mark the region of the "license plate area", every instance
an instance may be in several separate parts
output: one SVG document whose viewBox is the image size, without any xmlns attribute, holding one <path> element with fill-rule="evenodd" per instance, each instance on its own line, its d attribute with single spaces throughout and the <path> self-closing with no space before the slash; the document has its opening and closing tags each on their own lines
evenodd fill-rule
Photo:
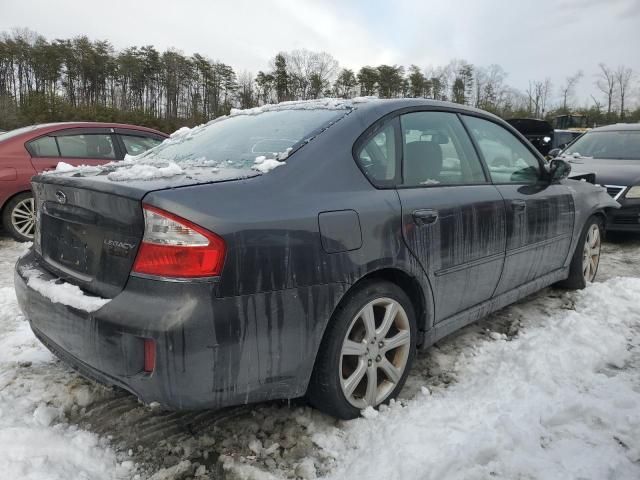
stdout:
<svg viewBox="0 0 640 480">
<path fill-rule="evenodd" d="M 42 226 L 41 240 L 43 255 L 47 261 L 51 262 L 56 266 L 72 274 L 76 273 L 81 278 L 86 281 L 93 277 L 99 260 L 96 256 L 96 252 L 101 252 L 100 243 L 96 237 L 95 227 L 88 225 L 62 220 L 43 213 L 41 218 Z"/>
</svg>

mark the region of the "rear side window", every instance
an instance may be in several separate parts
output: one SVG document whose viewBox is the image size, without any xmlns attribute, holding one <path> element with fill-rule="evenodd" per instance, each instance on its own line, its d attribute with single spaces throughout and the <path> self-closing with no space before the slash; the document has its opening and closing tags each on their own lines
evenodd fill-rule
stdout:
<svg viewBox="0 0 640 480">
<path fill-rule="evenodd" d="M 57 136 L 57 141 L 60 152 L 60 156 L 72 158 L 88 158 L 103 159 L 107 160 L 117 158 L 111 136 L 107 134 L 82 134 L 80 135 Z"/>
<path fill-rule="evenodd" d="M 359 164 L 366 175 L 374 184 L 381 186 L 387 185 L 395 179 L 396 173 L 396 152 L 395 129 L 394 124 L 390 123 L 373 132 L 371 137 L 362 145 L 358 151 L 357 158 Z"/>
<path fill-rule="evenodd" d="M 511 183 L 524 184 L 535 183 L 539 180 L 541 175 L 540 164 L 536 156 L 514 135 L 502 126 L 487 120 L 469 116 L 463 116 L 464 120 L 476 142 L 485 160 L 493 182 L 498 183 Z"/>
<path fill-rule="evenodd" d="M 401 116 L 401 127 L 403 142 L 403 185 L 414 187 L 418 186 L 464 184 L 478 184 L 487 182 L 480 161 L 475 153 L 473 146 L 464 128 L 456 114 L 444 112 L 413 112 Z"/>
<path fill-rule="evenodd" d="M 55 138 L 46 136 L 34 140 L 28 143 L 28 149 L 33 157 L 58 157 L 59 155 L 58 149 Z"/>
<path fill-rule="evenodd" d="M 138 155 L 154 147 L 162 142 L 162 140 L 154 138 L 148 137 L 129 135 L 120 135 L 125 147 L 127 154 L 132 155 Z"/>
</svg>

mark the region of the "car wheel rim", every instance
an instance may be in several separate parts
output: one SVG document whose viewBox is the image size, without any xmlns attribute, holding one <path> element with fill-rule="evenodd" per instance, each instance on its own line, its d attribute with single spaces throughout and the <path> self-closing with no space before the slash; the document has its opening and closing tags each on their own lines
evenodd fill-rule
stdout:
<svg viewBox="0 0 640 480">
<path fill-rule="evenodd" d="M 583 275 L 586 282 L 592 282 L 595 278 L 598 267 L 601 247 L 601 239 L 600 230 L 597 224 L 594 224 L 589 227 L 585 240 L 582 265 L 583 269 Z"/>
<path fill-rule="evenodd" d="M 35 214 L 34 201 L 32 197 L 23 200 L 16 204 L 11 214 L 11 222 L 14 229 L 20 234 L 28 238 L 33 238 L 35 226 Z"/>
<path fill-rule="evenodd" d="M 367 303 L 352 320 L 342 345 L 339 367 L 339 376 L 343 393 L 350 404 L 362 410 L 368 406 L 377 406 L 388 398 L 404 374 L 409 356 L 411 341 L 411 332 L 408 317 L 402 306 L 395 300 L 388 298 L 380 298 Z"/>
</svg>

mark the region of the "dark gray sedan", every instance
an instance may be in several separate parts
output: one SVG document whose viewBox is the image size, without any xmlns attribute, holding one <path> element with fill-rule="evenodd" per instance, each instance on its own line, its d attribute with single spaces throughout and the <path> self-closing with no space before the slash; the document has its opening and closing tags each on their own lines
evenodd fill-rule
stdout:
<svg viewBox="0 0 640 480">
<path fill-rule="evenodd" d="M 423 100 L 324 100 L 289 103 L 236 112 L 197 129 L 182 131 L 134 161 L 36 177 L 32 183 L 38 208 L 34 248 L 16 264 L 15 284 L 19 302 L 37 337 L 61 358 L 89 377 L 129 390 L 143 400 L 179 409 L 205 408 L 304 396 L 316 407 L 340 418 L 354 418 L 362 409 L 389 401 L 403 386 L 418 347 L 424 349 L 455 330 L 550 284 L 580 289 L 593 280 L 598 267 L 602 227 L 608 210 L 619 206 L 603 189 L 586 182 L 567 180 L 568 163 L 556 159 L 549 166 L 519 133 L 496 116 L 457 105 Z"/>
<path fill-rule="evenodd" d="M 560 157 L 570 162 L 575 173 L 595 173 L 595 182 L 605 186 L 610 195 L 621 204 L 621 208 L 610 215 L 606 226 L 607 230 L 640 232 L 640 124 L 616 124 L 590 130 L 574 142 L 564 151 Z"/>
</svg>

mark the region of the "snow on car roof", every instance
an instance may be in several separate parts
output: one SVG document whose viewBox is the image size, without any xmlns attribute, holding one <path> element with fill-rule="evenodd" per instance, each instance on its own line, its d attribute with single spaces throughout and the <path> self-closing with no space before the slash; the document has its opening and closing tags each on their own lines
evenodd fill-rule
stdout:
<svg viewBox="0 0 640 480">
<path fill-rule="evenodd" d="M 352 99 L 327 98 L 297 101 L 286 101 L 274 104 L 266 104 L 262 106 L 246 109 L 231 109 L 230 116 L 243 115 L 257 115 L 265 112 L 287 110 L 314 110 L 321 109 L 336 110 L 351 109 L 360 103 L 365 103 L 373 100 L 377 100 L 377 97 L 357 97 Z"/>
</svg>

